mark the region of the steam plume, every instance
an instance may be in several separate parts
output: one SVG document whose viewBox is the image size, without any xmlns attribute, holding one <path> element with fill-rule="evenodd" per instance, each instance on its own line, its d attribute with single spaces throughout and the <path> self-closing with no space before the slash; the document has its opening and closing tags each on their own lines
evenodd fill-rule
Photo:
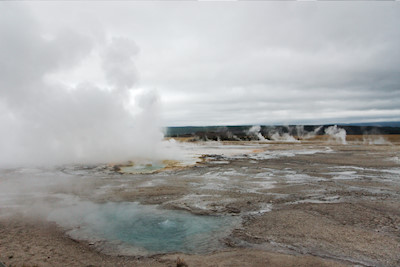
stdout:
<svg viewBox="0 0 400 267">
<path fill-rule="evenodd" d="M 325 133 L 330 136 L 330 139 L 342 144 L 347 144 L 346 140 L 346 136 L 347 134 L 345 129 L 339 128 L 338 129 L 337 125 L 333 125 L 335 126 L 331 126 L 325 129 Z"/>
<path fill-rule="evenodd" d="M 264 136 L 261 133 L 261 126 L 257 125 L 258 126 L 253 126 L 248 130 L 248 134 L 254 136 L 260 140 L 260 141 L 264 141 L 266 140 Z"/>
<path fill-rule="evenodd" d="M 296 128 L 296 133 L 298 137 L 298 138 L 303 139 L 310 139 L 315 137 L 320 130 L 321 130 L 322 126 L 320 126 L 314 129 L 313 131 L 309 132 L 305 130 L 303 125 L 297 125 Z"/>
<path fill-rule="evenodd" d="M 156 159 L 163 135 L 160 129 L 157 112 L 158 98 L 154 92 L 143 91 L 137 94 L 135 101 L 137 112 L 134 117 L 127 109 L 137 76 L 134 61 L 139 49 L 133 40 L 119 37 L 99 39 L 70 30 L 60 30 L 50 38 L 44 38 L 44 33 L 27 11 L 16 6 L 0 17 L 0 37 L 1 41 L 0 60 L 0 165 L 47 164 L 101 162 L 113 162 L 131 159 L 138 156 Z M 82 64 L 82 58 L 97 52 L 101 58 L 101 69 L 107 83 L 99 87 L 92 81 L 81 82 L 76 85 L 64 84 L 60 82 L 51 83 L 45 78 L 50 74 Z"/>
<path fill-rule="evenodd" d="M 288 133 L 283 133 L 275 132 L 275 133 L 271 135 L 271 139 L 275 141 L 292 142 L 299 142 L 299 140 L 296 140 L 293 136 Z"/>
</svg>

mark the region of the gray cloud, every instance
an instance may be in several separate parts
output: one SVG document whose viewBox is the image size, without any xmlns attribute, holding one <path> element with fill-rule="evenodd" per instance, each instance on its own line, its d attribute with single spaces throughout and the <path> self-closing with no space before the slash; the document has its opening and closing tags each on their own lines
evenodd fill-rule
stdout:
<svg viewBox="0 0 400 267">
<path fill-rule="evenodd" d="M 400 120 L 400 114 L 400 31 L 400 7 L 395 3 L 366 2 L 290 3 L 268 3 L 262 2 L 238 3 L 82 2 L 64 3 L 29 3 L 36 20 L 40 22 L 41 31 L 58 32 L 60 28 L 67 26 L 82 34 L 71 39 L 81 40 L 79 46 L 71 51 L 93 47 L 92 51 L 103 56 L 104 73 L 99 76 L 98 81 L 105 80 L 112 88 L 128 88 L 134 86 L 145 89 L 156 89 L 162 101 L 164 124 L 171 125 L 295 123 L 314 122 L 318 123 L 347 122 L 361 120 Z M 51 70 L 64 74 L 64 82 L 69 79 L 77 79 L 76 84 L 83 77 L 98 77 L 92 69 L 81 66 L 79 75 L 67 75 L 68 71 L 62 68 L 44 63 L 42 73 Z M 113 54 L 126 49 L 117 45 L 106 52 L 105 43 L 118 35 L 120 40 L 128 39 L 136 42 L 125 46 L 134 48 L 124 57 L 111 56 L 115 62 L 107 60 L 107 53 Z M 66 58 L 62 66 L 69 66 Z M 73 62 L 74 56 L 66 56 Z M 135 64 L 128 63 L 134 58 Z M 112 66 L 118 62 L 117 68 Z M 76 58 L 81 58 L 78 52 Z"/>
</svg>

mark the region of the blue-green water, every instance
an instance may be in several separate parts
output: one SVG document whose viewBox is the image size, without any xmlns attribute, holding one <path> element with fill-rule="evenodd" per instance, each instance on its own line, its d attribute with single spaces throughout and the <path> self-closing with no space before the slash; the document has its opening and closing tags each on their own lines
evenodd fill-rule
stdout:
<svg viewBox="0 0 400 267">
<path fill-rule="evenodd" d="M 100 204 L 90 203 L 86 208 L 84 212 L 76 206 L 68 210 L 72 217 L 79 214 L 75 221 L 80 223 L 71 231 L 74 238 L 83 239 L 96 239 L 123 243 L 124 247 L 131 246 L 145 251 L 150 254 L 174 252 L 197 253 L 204 253 L 213 251 L 222 246 L 219 239 L 226 235 L 233 224 L 235 220 L 230 216 L 200 216 L 181 211 L 166 210 L 160 209 L 152 205 L 141 205 L 137 203 L 110 203 Z M 53 213 L 53 218 L 57 217 L 57 213 Z M 60 212 L 65 213 L 65 210 Z"/>
<path fill-rule="evenodd" d="M 121 167 L 121 171 L 125 173 L 136 174 L 143 174 L 152 173 L 157 171 L 165 167 L 165 165 L 160 163 L 156 164 L 152 163 L 153 164 L 137 164 L 130 166 L 123 166 Z"/>
</svg>

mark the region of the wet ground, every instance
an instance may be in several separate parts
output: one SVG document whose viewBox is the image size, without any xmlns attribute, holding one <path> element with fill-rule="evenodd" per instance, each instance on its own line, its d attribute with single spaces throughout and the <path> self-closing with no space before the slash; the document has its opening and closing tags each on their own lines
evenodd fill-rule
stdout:
<svg viewBox="0 0 400 267">
<path fill-rule="evenodd" d="M 185 164 L 173 161 L 166 169 L 124 174 L 107 165 L 95 166 L 67 166 L 56 168 L 8 169 L 1 172 L 0 243 L 0 260 L 11 266 L 53 266 L 56 261 L 65 266 L 111 266 L 122 265 L 174 266 L 177 256 L 184 258 L 188 266 L 327 266 L 400 266 L 400 149 L 398 140 L 394 139 L 390 142 L 368 143 L 350 139 L 346 145 L 336 144 L 327 140 L 315 140 L 298 143 L 248 142 L 221 142 L 187 143 L 182 144 L 186 159 Z M 164 211 L 181 211 L 207 218 L 224 218 L 223 229 L 205 251 L 189 251 L 174 247 L 172 242 L 165 242 L 166 250 L 152 251 L 152 248 L 143 251 L 119 238 L 97 235 L 84 230 L 96 228 L 99 218 L 93 212 L 111 203 L 111 210 L 115 210 L 122 205 L 143 205 Z M 176 215 L 157 222 L 168 224 L 181 215 Z M 114 213 L 106 225 L 119 220 L 118 214 Z"/>
</svg>

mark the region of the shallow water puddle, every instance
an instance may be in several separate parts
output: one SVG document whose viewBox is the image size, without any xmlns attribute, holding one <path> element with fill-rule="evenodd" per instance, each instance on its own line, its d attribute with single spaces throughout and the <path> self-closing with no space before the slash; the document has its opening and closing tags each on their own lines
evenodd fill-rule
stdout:
<svg viewBox="0 0 400 267">
<path fill-rule="evenodd" d="M 226 235 L 233 224 L 236 218 L 225 216 L 203 216 L 193 215 L 187 212 L 179 211 L 163 210 L 156 207 L 158 206 L 142 205 L 135 203 L 111 203 L 97 204 L 90 202 L 84 202 L 78 205 L 74 205 L 53 211 L 50 215 L 48 219 L 56 222 L 63 226 L 71 229 L 68 233 L 72 238 L 76 239 L 92 241 L 105 241 L 111 244 L 116 243 L 123 247 L 125 253 L 131 247 L 132 254 L 152 254 L 173 252 L 196 253 L 204 253 L 213 251 L 223 246 L 219 240 Z M 69 214 L 68 218 L 63 219 L 67 213 Z"/>
</svg>

